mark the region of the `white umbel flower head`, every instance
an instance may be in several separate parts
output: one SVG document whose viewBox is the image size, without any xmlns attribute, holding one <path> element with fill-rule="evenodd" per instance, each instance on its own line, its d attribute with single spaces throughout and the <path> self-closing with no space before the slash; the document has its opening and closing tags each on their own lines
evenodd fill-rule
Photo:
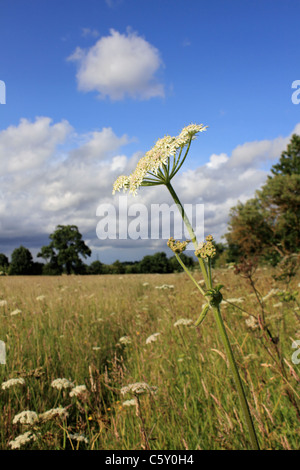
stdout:
<svg viewBox="0 0 300 470">
<path fill-rule="evenodd" d="M 146 344 L 149 344 L 153 342 L 157 341 L 157 337 L 161 334 L 159 333 L 155 333 L 151 335 L 146 339 Z"/>
<path fill-rule="evenodd" d="M 13 440 L 9 442 L 11 449 L 19 449 L 21 446 L 26 444 L 31 441 L 35 441 L 37 439 L 36 435 L 31 432 L 32 431 L 28 431 L 18 436 Z"/>
<path fill-rule="evenodd" d="M 124 395 L 128 393 L 136 394 L 149 393 L 156 393 L 157 389 L 157 387 L 149 386 L 147 383 L 143 382 L 138 382 L 136 383 L 130 384 L 126 386 L 121 389 L 121 394 Z"/>
<path fill-rule="evenodd" d="M 65 378 L 60 378 L 53 380 L 51 384 L 52 387 L 57 389 L 59 390 L 63 389 L 72 388 L 74 387 L 74 384 L 67 379 Z"/>
<path fill-rule="evenodd" d="M 1 386 L 2 390 L 3 390 L 7 389 L 16 385 L 23 385 L 25 384 L 25 380 L 22 378 L 12 378 L 5 382 L 3 382 Z"/>
<path fill-rule="evenodd" d="M 87 391 L 87 389 L 85 385 L 80 385 L 75 387 L 74 387 L 69 394 L 71 398 L 72 397 L 76 397 L 79 396 L 83 394 Z"/>
<path fill-rule="evenodd" d="M 136 406 L 137 402 L 135 398 L 132 398 L 134 399 L 124 401 L 122 404 L 123 408 L 124 407 Z"/>
<path fill-rule="evenodd" d="M 171 172 L 169 175 L 171 179 L 179 168 L 186 157 L 187 152 L 181 161 L 181 153 L 184 147 L 189 147 L 191 142 L 199 132 L 206 130 L 207 126 L 192 124 L 191 124 L 182 129 L 181 133 L 176 137 L 174 137 L 167 135 L 157 141 L 153 148 L 148 151 L 139 161 L 133 173 L 130 176 L 122 175 L 118 177 L 113 186 L 113 194 L 122 189 L 125 191 L 129 189 L 129 192 L 136 196 L 138 188 L 142 185 L 146 185 L 150 183 L 152 185 L 164 183 L 164 179 L 160 170 L 164 167 L 169 166 L 169 159 L 173 158 L 173 164 Z M 179 156 L 175 155 L 179 152 Z"/>
<path fill-rule="evenodd" d="M 131 344 L 131 342 L 132 342 L 130 337 L 128 336 L 123 336 L 119 339 L 119 343 L 126 345 L 127 344 Z"/>
<path fill-rule="evenodd" d="M 64 419 L 65 419 L 68 417 L 68 413 L 67 409 L 62 407 L 60 407 L 56 408 L 50 409 L 43 413 L 39 415 L 39 418 L 43 421 L 47 421 L 57 417 Z"/>
<path fill-rule="evenodd" d="M 89 443 L 87 442 L 89 442 L 87 437 L 81 434 L 77 433 L 73 434 L 69 434 L 68 437 L 73 440 L 76 440 L 78 442 L 83 442 L 87 444 Z"/>
<path fill-rule="evenodd" d="M 16 415 L 15 416 L 13 420 L 13 424 L 18 424 L 16 423 L 25 424 L 31 425 L 38 421 L 38 416 L 36 412 L 28 410 L 25 410 Z"/>
<path fill-rule="evenodd" d="M 182 318 L 178 320 L 174 323 L 175 328 L 176 327 L 182 325 L 187 326 L 192 324 L 193 322 L 193 320 L 184 318 Z"/>
</svg>

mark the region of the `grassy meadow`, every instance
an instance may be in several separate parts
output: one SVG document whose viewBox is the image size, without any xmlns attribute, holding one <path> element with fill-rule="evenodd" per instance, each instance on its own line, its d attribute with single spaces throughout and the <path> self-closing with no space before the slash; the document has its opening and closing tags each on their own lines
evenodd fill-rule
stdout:
<svg viewBox="0 0 300 470">
<path fill-rule="evenodd" d="M 6 364 L 0 364 L 0 450 L 19 448 L 36 450 L 65 449 L 100 450 L 193 450 L 250 449 L 249 437 L 242 417 L 238 398 L 212 313 L 196 328 L 190 320 L 198 319 L 203 300 L 185 273 L 162 275 L 48 276 L 0 276 L 0 339 L 6 344 Z M 299 339 L 299 299 L 293 295 L 279 296 L 282 291 L 291 293 L 299 289 L 300 276 L 292 278 L 289 285 L 274 280 L 272 268 L 259 268 L 255 274 L 256 288 L 264 299 L 264 312 L 267 328 L 272 334 L 273 341 L 251 316 L 262 311 L 256 295 L 246 279 L 233 273 L 232 268 L 214 270 L 215 281 L 224 284 L 223 292 L 222 314 L 243 381 L 261 449 L 295 450 L 300 448 L 299 417 L 299 366 L 292 361 L 293 341 Z M 152 388 L 140 395 L 122 394 L 121 388 L 143 381 Z M 63 388 L 55 386 L 64 377 Z M 10 379 L 19 379 L 13 386 Z M 194 275 L 200 281 L 200 273 Z"/>
</svg>

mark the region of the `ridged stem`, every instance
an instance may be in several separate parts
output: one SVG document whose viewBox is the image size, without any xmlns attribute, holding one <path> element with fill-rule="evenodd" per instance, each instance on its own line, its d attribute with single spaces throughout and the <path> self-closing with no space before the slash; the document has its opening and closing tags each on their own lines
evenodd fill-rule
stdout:
<svg viewBox="0 0 300 470">
<path fill-rule="evenodd" d="M 221 314 L 219 305 L 211 305 L 217 326 L 229 363 L 233 376 L 246 423 L 250 437 L 252 448 L 254 450 L 260 450 L 259 445 L 246 396 L 239 372 L 225 327 Z M 174 189 L 169 181 L 165 183 L 174 201 L 177 205 L 195 248 L 199 246 L 193 229 L 181 203 Z M 200 264 L 201 270 L 203 274 L 207 289 L 213 289 L 212 283 L 211 266 L 210 259 L 208 265 L 208 270 L 202 258 L 198 258 Z M 191 279 L 195 282 L 194 278 L 190 274 L 186 268 L 185 270 Z M 177 259 L 181 259 L 176 255 Z M 184 264 L 179 260 L 180 264 Z"/>
</svg>

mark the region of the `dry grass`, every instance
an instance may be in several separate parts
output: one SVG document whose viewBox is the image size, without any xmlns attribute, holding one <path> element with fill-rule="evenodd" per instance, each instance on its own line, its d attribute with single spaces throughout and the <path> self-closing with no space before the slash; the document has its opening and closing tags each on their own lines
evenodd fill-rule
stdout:
<svg viewBox="0 0 300 470">
<path fill-rule="evenodd" d="M 0 391 L 1 410 L 0 427 L 0 449 L 10 448 L 9 442 L 30 429 L 36 438 L 23 446 L 32 449 L 136 449 L 147 448 L 163 450 L 188 449 L 249 449 L 248 436 L 241 417 L 238 400 L 223 349 L 217 334 L 213 317 L 209 313 L 201 328 L 185 325 L 173 326 L 181 318 L 197 320 L 203 301 L 185 274 L 164 275 L 82 276 L 40 277 L 0 277 L 0 300 L 6 300 L 7 304 L 0 307 L 1 322 L 0 339 L 6 343 L 6 365 L 0 365 L 1 383 L 16 377 L 24 377 L 25 384 Z M 246 323 L 250 314 L 257 315 L 260 307 L 246 280 L 234 275 L 232 270 L 215 270 L 215 279 L 225 285 L 223 296 L 228 299 L 243 299 L 223 306 L 222 311 L 230 339 L 245 385 L 261 447 L 265 449 L 299 449 L 299 366 L 292 363 L 292 342 L 299 338 L 299 314 L 297 302 L 291 299 L 278 307 L 279 298 L 271 295 L 265 304 L 266 324 L 279 343 L 272 343 L 260 328 L 251 329 Z M 13 422 L 15 415 L 25 410 L 35 411 L 39 415 L 58 406 L 66 407 L 68 418 L 55 417 L 47 422 L 38 421 L 33 426 Z M 127 406 L 122 404 L 135 397 L 119 393 L 123 386 L 137 382 L 144 382 L 158 388 L 157 393 L 141 395 L 139 401 Z M 256 274 L 258 290 L 265 296 L 273 287 L 283 290 L 288 287 L 274 282 L 271 270 L 260 269 Z M 59 391 L 50 386 L 56 378 L 67 378 L 76 385 L 86 385 L 86 393 L 78 397 L 70 397 L 67 389 Z M 298 278 L 293 280 L 288 291 L 298 290 Z M 155 341 L 146 343 L 147 338 L 156 333 Z M 81 435 L 87 440 L 77 441 Z M 157 289 L 165 284 L 170 287 Z"/>
</svg>

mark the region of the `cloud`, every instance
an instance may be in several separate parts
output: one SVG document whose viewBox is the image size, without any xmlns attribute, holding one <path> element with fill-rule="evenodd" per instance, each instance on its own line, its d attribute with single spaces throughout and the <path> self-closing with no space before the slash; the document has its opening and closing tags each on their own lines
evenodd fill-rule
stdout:
<svg viewBox="0 0 300 470">
<path fill-rule="evenodd" d="M 92 132 L 80 137 L 81 142 L 80 146 L 75 149 L 70 153 L 70 157 L 72 160 L 76 159 L 80 159 L 84 158 L 85 161 L 93 159 L 101 160 L 107 158 L 111 155 L 120 147 L 130 142 L 128 138 L 125 134 L 120 138 L 116 136 L 111 128 L 104 128 L 100 131 L 96 131 Z"/>
<path fill-rule="evenodd" d="M 111 28 L 110 35 L 99 39 L 91 48 L 84 50 L 78 46 L 74 52 L 67 60 L 76 62 L 78 67 L 77 74 L 78 90 L 85 92 L 97 91 L 100 98 L 108 97 L 113 100 L 121 100 L 127 97 L 143 100 L 164 96 L 164 86 L 157 80 L 156 75 L 163 65 L 159 51 L 143 38 L 132 32 L 128 31 L 127 34 L 121 34 Z"/>
<path fill-rule="evenodd" d="M 126 136 L 117 136 L 109 127 L 83 135 L 77 135 L 70 124 L 66 121 L 54 123 L 47 117 L 39 117 L 33 122 L 22 119 L 18 126 L 11 126 L 0 132 L 0 246 L 3 251 L 5 243 L 7 249 L 14 248 L 21 236 L 25 240 L 44 240 L 58 224 L 74 224 L 79 226 L 84 234 L 90 233 L 96 238 L 95 226 L 97 221 L 95 217 L 96 208 L 100 201 L 111 196 L 113 182 L 123 169 L 129 170 L 131 159 L 119 153 L 120 148 L 129 142 Z"/>
<path fill-rule="evenodd" d="M 227 162 L 229 158 L 228 157 L 225 153 L 221 153 L 220 155 L 212 154 L 210 157 L 210 161 L 206 164 L 208 168 L 215 169 L 217 169 L 222 165 Z"/>
<path fill-rule="evenodd" d="M 93 37 L 95 38 L 99 36 L 99 34 L 98 30 L 89 28 L 88 27 L 84 27 L 82 28 L 81 29 L 81 33 L 82 37 Z"/>
<path fill-rule="evenodd" d="M 66 137 L 70 132 L 72 128 L 66 120 L 59 123 L 52 125 L 52 120 L 47 117 L 41 117 L 36 119 L 34 123 L 29 122 L 26 118 L 21 120 L 18 126 L 10 126 L 6 129 L 0 132 L 0 175 L 8 174 L 12 172 L 16 172 L 29 170 L 41 165 L 51 156 L 52 157 L 55 149 L 59 144 L 65 141 Z"/>
<path fill-rule="evenodd" d="M 109 8 L 113 8 L 117 6 L 123 2 L 123 0 L 105 0 L 106 3 Z"/>
<path fill-rule="evenodd" d="M 250 165 L 258 166 L 266 162 L 270 162 L 277 158 L 286 147 L 290 139 L 290 136 L 286 137 L 281 136 L 271 140 L 265 140 L 249 142 L 237 146 L 233 151 L 231 156 L 229 165 L 233 168 L 233 167 L 243 169 L 241 168 L 246 168 Z M 297 127 L 293 130 L 297 132 Z"/>
<path fill-rule="evenodd" d="M 166 240 L 99 240 L 95 231 L 100 218 L 96 214 L 99 205 L 106 203 L 118 208 L 120 193 L 112 197 L 112 184 L 120 174 L 130 174 L 142 154 L 138 151 L 132 155 L 124 154 L 124 147 L 132 141 L 128 135 L 118 135 L 108 127 L 85 134 L 77 134 L 68 121 L 54 122 L 49 117 L 38 117 L 32 122 L 22 119 L 17 126 L 11 126 L 0 132 L 0 251 L 10 255 L 13 249 L 23 244 L 35 255 L 43 245 L 49 242 L 48 237 L 58 224 L 76 224 L 94 253 L 98 252 L 102 262 L 112 262 L 118 260 L 141 259 L 145 254 L 166 249 Z M 300 131 L 299 123 L 289 136 L 276 138 L 270 141 L 250 142 L 235 147 L 229 155 L 223 153 L 211 155 L 207 162 L 194 169 L 188 169 L 188 159 L 172 182 L 183 204 L 204 204 L 205 218 L 205 235 L 211 232 L 218 241 L 227 229 L 229 211 L 239 200 L 243 202 L 252 197 L 257 189 L 266 181 L 268 172 L 261 165 L 267 160 L 271 165 L 277 162 L 292 134 Z M 150 211 L 152 204 L 174 204 L 166 188 L 159 186 L 155 188 L 141 188 L 136 198 L 128 196 L 128 205 L 141 204 Z"/>
<path fill-rule="evenodd" d="M 286 148 L 293 133 L 299 134 L 300 124 L 297 124 L 289 136 L 284 137 L 280 136 L 272 140 L 265 140 L 249 142 L 236 146 L 229 155 L 223 153 L 211 155 L 207 163 L 195 169 L 182 172 L 175 183 L 178 194 L 182 195 L 183 200 L 187 200 L 194 204 L 203 203 L 205 208 L 205 234 L 212 233 L 218 240 L 226 232 L 230 209 L 236 205 L 238 201 L 244 202 L 255 196 L 255 191 L 263 185 L 267 178 L 268 172 L 265 168 L 267 163 L 269 167 L 279 160 L 281 154 Z"/>
</svg>

